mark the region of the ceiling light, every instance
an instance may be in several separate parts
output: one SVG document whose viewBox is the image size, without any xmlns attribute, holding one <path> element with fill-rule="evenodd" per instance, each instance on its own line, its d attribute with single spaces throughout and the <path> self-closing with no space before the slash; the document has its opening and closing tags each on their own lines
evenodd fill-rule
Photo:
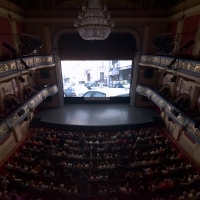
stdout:
<svg viewBox="0 0 200 200">
<path fill-rule="evenodd" d="M 106 7 L 106 3 L 101 0 L 87 0 L 89 1 L 84 1 L 82 7 L 82 11 L 79 13 L 78 18 L 75 22 L 74 26 L 77 27 L 79 33 L 81 37 L 85 40 L 105 40 L 109 35 L 111 31 L 112 27 L 115 27 L 114 23 L 110 18 L 110 14 Z"/>
</svg>

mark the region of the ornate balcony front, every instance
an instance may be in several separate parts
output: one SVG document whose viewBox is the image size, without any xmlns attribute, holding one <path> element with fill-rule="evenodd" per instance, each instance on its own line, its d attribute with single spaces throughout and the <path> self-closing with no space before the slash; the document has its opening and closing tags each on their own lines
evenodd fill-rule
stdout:
<svg viewBox="0 0 200 200">
<path fill-rule="evenodd" d="M 199 128 L 195 128 L 195 122 L 192 118 L 188 116 L 179 108 L 174 105 L 166 99 L 161 96 L 155 91 L 152 89 L 145 86 L 139 85 L 137 85 L 136 92 L 144 96 L 146 96 L 154 102 L 162 111 L 176 123 L 180 125 L 181 127 L 185 129 L 185 133 L 186 131 L 200 146 L 200 130 Z M 173 113 L 176 111 L 177 115 Z"/>
</svg>

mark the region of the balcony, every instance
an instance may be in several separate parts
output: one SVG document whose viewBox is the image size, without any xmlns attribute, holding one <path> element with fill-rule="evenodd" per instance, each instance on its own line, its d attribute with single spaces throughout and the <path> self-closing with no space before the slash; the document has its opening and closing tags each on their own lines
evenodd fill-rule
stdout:
<svg viewBox="0 0 200 200">
<path fill-rule="evenodd" d="M 57 93 L 58 91 L 57 85 L 53 85 L 43 89 L 36 94 L 32 97 L 26 102 L 25 102 L 12 113 L 3 120 L 0 123 L 0 144 L 9 133 L 10 135 L 10 129 L 17 126 L 18 125 L 32 112 L 34 111 L 34 107 L 35 109 L 42 101 L 46 99 L 46 97 L 51 96 Z"/>
<path fill-rule="evenodd" d="M 140 94 L 141 95 L 145 96 L 152 100 L 161 110 L 163 112 L 169 117 L 176 123 L 180 126 L 182 130 L 183 130 L 200 145 L 200 131 L 199 126 L 197 129 L 196 127 L 196 123 L 194 119 L 193 119 L 184 112 L 178 107 L 173 104 L 173 101 L 170 101 L 166 99 L 152 89 L 141 85 L 137 85 L 136 92 Z"/>
</svg>

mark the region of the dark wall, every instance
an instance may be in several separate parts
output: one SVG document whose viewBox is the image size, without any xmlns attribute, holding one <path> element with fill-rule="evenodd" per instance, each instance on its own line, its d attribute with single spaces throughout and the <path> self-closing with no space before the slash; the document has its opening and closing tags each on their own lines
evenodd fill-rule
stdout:
<svg viewBox="0 0 200 200">
<path fill-rule="evenodd" d="M 115 58 L 120 59 L 116 56 L 124 55 L 129 55 L 134 56 L 136 43 L 134 36 L 130 34 L 115 33 L 111 33 L 109 37 L 105 40 L 99 41 L 87 41 L 82 39 L 78 33 L 74 34 L 65 34 L 61 35 L 58 41 L 58 47 L 59 55 L 66 55 L 75 54 L 80 55 L 78 54 L 86 55 L 86 56 L 91 54 L 100 55 L 113 55 L 117 57 Z"/>
</svg>

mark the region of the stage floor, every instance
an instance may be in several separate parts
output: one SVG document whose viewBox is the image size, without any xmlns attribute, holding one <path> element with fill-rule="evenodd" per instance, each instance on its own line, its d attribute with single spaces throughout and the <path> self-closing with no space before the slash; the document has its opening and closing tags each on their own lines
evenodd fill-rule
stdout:
<svg viewBox="0 0 200 200">
<path fill-rule="evenodd" d="M 40 119 L 41 122 L 45 122 L 55 124 L 68 125 L 91 126 L 100 126 L 129 125 L 153 122 L 155 118 L 160 118 L 160 116 L 154 109 L 150 108 L 142 108 L 132 107 L 128 104 L 68 104 L 61 108 L 43 109 L 38 112 L 34 117 L 36 119 Z"/>
</svg>

